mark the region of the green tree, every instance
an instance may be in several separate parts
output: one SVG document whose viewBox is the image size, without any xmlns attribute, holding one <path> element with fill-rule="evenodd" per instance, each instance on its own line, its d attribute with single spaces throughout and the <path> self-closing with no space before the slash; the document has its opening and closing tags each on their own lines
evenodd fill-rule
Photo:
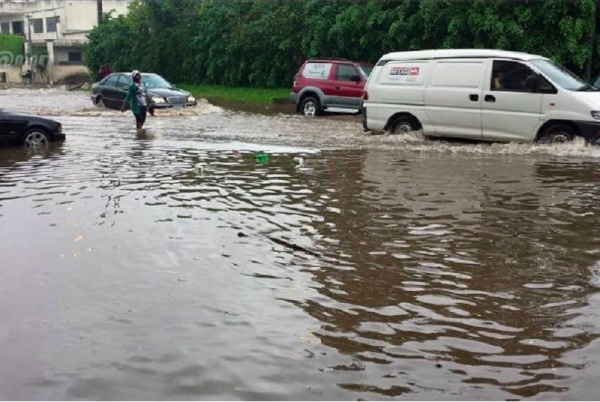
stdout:
<svg viewBox="0 0 600 402">
<path fill-rule="evenodd" d="M 85 56 L 84 61 L 87 67 L 95 79 L 99 78 L 97 73 L 100 67 L 105 63 L 109 63 L 114 70 L 120 70 L 124 71 L 129 70 L 134 63 L 134 55 L 132 47 L 132 39 L 134 35 L 131 22 L 130 17 L 120 16 L 114 19 L 108 13 L 104 19 L 104 23 L 98 26 L 89 33 L 88 38 L 88 42 L 85 47 L 84 52 Z"/>
<path fill-rule="evenodd" d="M 593 64 L 599 53 L 595 22 L 596 0 L 524 0 L 502 1 L 480 0 L 386 0 L 338 1 L 307 0 L 303 1 L 275 0 L 135 0 L 126 16 L 110 18 L 90 32 L 86 53 L 86 63 L 94 74 L 100 65 L 108 61 L 117 70 L 137 69 L 157 72 L 172 81 L 240 86 L 273 87 L 288 86 L 301 63 L 309 57 L 338 57 L 375 62 L 386 52 L 441 48 L 492 48 L 528 52 L 548 56 L 579 74 L 594 72 L 597 67 Z"/>
</svg>

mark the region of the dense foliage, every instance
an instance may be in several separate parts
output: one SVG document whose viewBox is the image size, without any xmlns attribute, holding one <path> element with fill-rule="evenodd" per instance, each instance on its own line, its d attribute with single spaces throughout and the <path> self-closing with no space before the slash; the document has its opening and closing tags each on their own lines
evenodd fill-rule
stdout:
<svg viewBox="0 0 600 402">
<path fill-rule="evenodd" d="M 8 64 L 19 65 L 24 62 L 24 37 L 20 35 L 6 34 L 0 34 L 0 64 Z"/>
<path fill-rule="evenodd" d="M 511 1 L 395 0 L 331 1 L 245 0 L 139 0 L 133 3 L 127 16 L 110 18 L 90 32 L 85 61 L 93 73 L 106 61 L 116 70 L 138 69 L 156 72 L 175 82 L 218 84 L 231 86 L 288 87 L 303 59 L 316 56 L 341 57 L 375 62 L 382 54 L 393 51 L 439 48 L 485 47 L 528 52 L 548 56 L 582 76 L 595 73 L 599 66 L 594 65 L 598 54 L 598 46 L 594 39 L 596 27 L 596 0 L 515 0 Z"/>
</svg>

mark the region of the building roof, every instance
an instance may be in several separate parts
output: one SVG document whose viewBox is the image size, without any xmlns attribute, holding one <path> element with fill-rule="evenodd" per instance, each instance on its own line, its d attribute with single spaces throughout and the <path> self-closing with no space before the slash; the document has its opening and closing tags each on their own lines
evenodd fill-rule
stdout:
<svg viewBox="0 0 600 402">
<path fill-rule="evenodd" d="M 537 55 L 519 52 L 491 49 L 440 49 L 436 50 L 424 50 L 418 51 L 396 52 L 388 53 L 381 57 L 381 60 L 403 60 L 418 59 L 422 60 L 444 58 L 490 58 L 494 57 L 515 59 L 520 60 L 545 59 L 547 57 Z"/>
</svg>

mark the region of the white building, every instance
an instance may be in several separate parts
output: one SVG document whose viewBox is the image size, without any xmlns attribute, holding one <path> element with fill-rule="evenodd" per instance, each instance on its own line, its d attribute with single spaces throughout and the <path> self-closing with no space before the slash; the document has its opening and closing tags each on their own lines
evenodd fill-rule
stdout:
<svg viewBox="0 0 600 402">
<path fill-rule="evenodd" d="M 126 14 L 133 0 L 0 0 L 0 33 L 23 34 L 26 40 L 26 49 L 29 45 L 36 46 L 47 46 L 49 61 L 52 66 L 83 66 L 83 58 L 82 45 L 87 41 L 86 36 L 98 23 L 100 10 L 105 13 L 113 11 L 114 15 Z M 60 69 L 54 68 L 55 72 Z M 61 70 L 69 70 L 65 68 Z"/>
</svg>

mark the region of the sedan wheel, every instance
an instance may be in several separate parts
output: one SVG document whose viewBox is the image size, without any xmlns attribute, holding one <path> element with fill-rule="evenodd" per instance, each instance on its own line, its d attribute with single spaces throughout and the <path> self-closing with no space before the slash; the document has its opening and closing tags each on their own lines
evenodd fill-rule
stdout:
<svg viewBox="0 0 600 402">
<path fill-rule="evenodd" d="M 103 100 L 104 99 L 100 96 L 99 95 L 96 99 L 96 105 L 99 107 L 105 107 Z"/>
<path fill-rule="evenodd" d="M 49 146 L 49 140 L 47 135 L 43 132 L 39 130 L 31 130 L 25 135 L 24 140 L 24 144 L 25 148 L 30 149 L 47 149 Z"/>
</svg>

